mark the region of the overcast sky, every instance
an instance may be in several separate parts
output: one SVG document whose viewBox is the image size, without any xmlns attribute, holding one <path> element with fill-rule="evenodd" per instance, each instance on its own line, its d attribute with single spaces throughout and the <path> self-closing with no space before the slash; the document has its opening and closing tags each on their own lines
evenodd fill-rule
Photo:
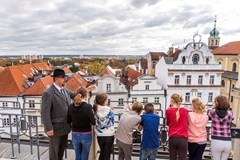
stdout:
<svg viewBox="0 0 240 160">
<path fill-rule="evenodd" d="M 233 0 L 229 1 L 223 0 L 202 0 L 200 1 L 192 0 L 99 0 L 0 0 L 0 55 L 15 54 L 108 54 L 143 55 L 151 51 L 160 51 L 167 52 L 167 49 L 171 46 L 177 47 L 182 46 L 183 42 L 191 41 L 194 34 L 199 33 L 202 37 L 202 41 L 207 43 L 209 32 L 213 29 L 214 23 L 214 16 L 217 15 L 217 28 L 220 33 L 221 38 L 220 43 L 222 45 L 231 41 L 235 41 L 240 40 L 240 12 L 238 0 Z"/>
</svg>

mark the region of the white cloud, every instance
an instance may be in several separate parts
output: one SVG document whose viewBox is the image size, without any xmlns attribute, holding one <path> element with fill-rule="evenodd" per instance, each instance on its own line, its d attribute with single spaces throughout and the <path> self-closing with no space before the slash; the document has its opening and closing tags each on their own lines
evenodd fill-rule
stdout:
<svg viewBox="0 0 240 160">
<path fill-rule="evenodd" d="M 206 42 L 210 32 L 213 28 L 214 15 L 217 15 L 217 28 L 220 32 L 221 44 L 237 40 L 240 35 L 239 28 L 240 12 L 237 4 L 237 0 L 228 1 L 208 0 L 197 1 L 185 0 L 180 1 L 176 0 L 129 0 L 123 1 L 101 0 L 83 0 L 79 1 L 71 0 L 50 0 L 46 1 L 34 0 L 12 0 L 1 2 L 0 9 L 0 54 L 13 54 L 46 53 L 70 54 L 74 53 L 79 54 L 145 54 L 149 51 L 162 51 L 166 52 L 168 47 L 172 46 L 177 47 L 185 40 L 189 41 L 195 33 L 201 33 L 203 42 Z"/>
</svg>

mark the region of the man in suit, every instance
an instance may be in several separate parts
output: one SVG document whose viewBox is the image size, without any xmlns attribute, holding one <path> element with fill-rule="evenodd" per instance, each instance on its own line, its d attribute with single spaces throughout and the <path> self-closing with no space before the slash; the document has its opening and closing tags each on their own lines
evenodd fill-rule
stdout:
<svg viewBox="0 0 240 160">
<path fill-rule="evenodd" d="M 67 122 L 67 111 L 72 99 L 74 98 L 75 94 L 70 92 L 64 87 L 65 79 L 66 76 L 64 70 L 60 69 L 55 69 L 52 76 L 53 78 L 53 84 L 44 92 L 42 97 L 41 112 L 41 116 L 42 122 L 44 126 L 44 129 L 49 138 L 49 159 L 52 160 L 63 160 L 64 150 L 66 146 L 68 137 L 68 133 L 70 132 L 70 127 L 68 123 Z"/>
</svg>

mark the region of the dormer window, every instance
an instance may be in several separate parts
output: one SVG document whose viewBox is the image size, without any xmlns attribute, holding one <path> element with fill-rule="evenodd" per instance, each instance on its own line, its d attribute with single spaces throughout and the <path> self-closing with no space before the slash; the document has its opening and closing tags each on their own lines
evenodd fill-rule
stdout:
<svg viewBox="0 0 240 160">
<path fill-rule="evenodd" d="M 198 64 L 199 60 L 199 55 L 198 54 L 194 54 L 192 58 L 193 64 Z"/>
</svg>

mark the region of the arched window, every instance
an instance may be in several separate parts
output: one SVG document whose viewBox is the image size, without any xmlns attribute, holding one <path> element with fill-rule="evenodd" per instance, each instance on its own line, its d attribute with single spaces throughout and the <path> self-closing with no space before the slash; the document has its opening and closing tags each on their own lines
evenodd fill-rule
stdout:
<svg viewBox="0 0 240 160">
<path fill-rule="evenodd" d="M 210 63 L 209 62 L 209 58 L 207 56 L 206 60 L 206 64 Z"/>
<path fill-rule="evenodd" d="M 232 71 L 236 72 L 236 63 L 234 62 L 232 66 Z"/>
<path fill-rule="evenodd" d="M 224 88 L 225 86 L 225 81 L 223 80 L 222 79 L 221 84 Z"/>
</svg>

